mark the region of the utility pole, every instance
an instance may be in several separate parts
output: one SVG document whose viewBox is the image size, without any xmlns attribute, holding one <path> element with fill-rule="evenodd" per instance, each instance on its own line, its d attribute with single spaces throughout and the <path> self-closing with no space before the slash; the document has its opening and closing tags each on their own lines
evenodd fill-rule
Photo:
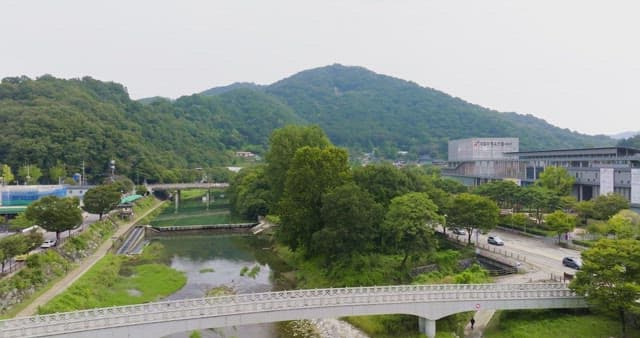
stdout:
<svg viewBox="0 0 640 338">
<path fill-rule="evenodd" d="M 85 183 L 86 182 L 85 177 L 85 163 L 83 159 L 82 164 L 82 175 L 80 179 L 80 186 L 83 186 Z"/>
</svg>

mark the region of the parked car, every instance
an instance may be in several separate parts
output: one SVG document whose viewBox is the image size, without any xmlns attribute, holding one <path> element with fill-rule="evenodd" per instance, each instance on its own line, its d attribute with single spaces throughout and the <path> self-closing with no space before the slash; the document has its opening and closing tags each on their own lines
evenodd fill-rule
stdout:
<svg viewBox="0 0 640 338">
<path fill-rule="evenodd" d="M 580 258 L 570 257 L 564 257 L 562 261 L 562 264 L 565 266 L 579 270 L 582 266 L 582 262 Z"/>
<path fill-rule="evenodd" d="M 489 244 L 501 246 L 504 245 L 504 242 L 500 237 L 496 236 L 488 236 L 487 241 Z"/>
<path fill-rule="evenodd" d="M 466 231 L 464 229 L 458 228 L 453 228 L 453 230 L 452 230 L 454 234 L 459 235 L 466 235 Z"/>
<path fill-rule="evenodd" d="M 43 248 L 50 248 L 55 246 L 56 244 L 56 240 L 54 239 L 48 239 L 43 242 L 40 247 Z"/>
</svg>

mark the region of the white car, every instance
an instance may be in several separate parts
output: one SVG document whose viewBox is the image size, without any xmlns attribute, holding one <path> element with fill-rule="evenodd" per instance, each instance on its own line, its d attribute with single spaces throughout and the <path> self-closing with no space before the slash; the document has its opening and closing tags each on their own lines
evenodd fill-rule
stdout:
<svg viewBox="0 0 640 338">
<path fill-rule="evenodd" d="M 494 245 L 503 246 L 504 244 L 504 242 L 500 237 L 496 236 L 488 236 L 487 238 L 487 242 L 490 244 Z"/>
<path fill-rule="evenodd" d="M 43 248 L 50 248 L 55 246 L 56 244 L 56 240 L 54 239 L 48 239 L 50 240 L 45 240 L 41 245 L 40 247 Z"/>
</svg>

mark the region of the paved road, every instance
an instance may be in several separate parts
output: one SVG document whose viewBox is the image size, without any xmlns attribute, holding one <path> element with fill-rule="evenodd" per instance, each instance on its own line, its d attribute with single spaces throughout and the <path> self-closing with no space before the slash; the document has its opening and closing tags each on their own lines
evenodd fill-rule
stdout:
<svg viewBox="0 0 640 338">
<path fill-rule="evenodd" d="M 162 204 L 163 203 L 157 200 L 157 204 L 143 214 L 138 216 L 131 222 L 121 226 L 112 237 L 106 241 L 90 256 L 84 259 L 82 263 L 54 285 L 15 316 L 17 317 L 30 316 L 35 314 L 39 306 L 44 305 L 71 285 L 86 272 L 109 251 L 113 243 L 113 238 L 119 238 L 139 220 L 143 218 Z"/>
<path fill-rule="evenodd" d="M 511 232 L 500 230 L 494 230 L 486 235 L 479 234 L 478 242 L 487 245 L 487 235 L 497 235 L 502 238 L 505 243 L 505 245 L 498 248 L 507 250 L 526 257 L 526 262 L 523 266 L 526 272 L 525 274 L 518 274 L 496 278 L 495 283 L 522 283 L 549 280 L 552 273 L 556 276 L 562 276 L 564 272 L 575 274 L 575 270 L 562 266 L 562 258 L 567 256 L 580 257 L 579 251 L 562 248 L 547 239 L 542 239 L 524 236 Z M 465 329 L 465 337 L 479 338 L 483 337 L 484 330 L 494 314 L 495 310 L 479 310 L 474 316 L 475 321 L 474 330 L 468 323 Z M 475 241 L 475 232 L 472 236 L 472 241 Z"/>
</svg>

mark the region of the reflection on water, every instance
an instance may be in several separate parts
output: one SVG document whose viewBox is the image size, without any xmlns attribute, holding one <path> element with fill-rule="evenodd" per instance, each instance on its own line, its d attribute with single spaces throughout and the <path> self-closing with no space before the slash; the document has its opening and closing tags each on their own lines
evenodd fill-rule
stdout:
<svg viewBox="0 0 640 338">
<path fill-rule="evenodd" d="M 236 293 L 246 293 L 270 291 L 272 287 L 270 276 L 272 272 L 271 268 L 261 253 L 262 248 L 268 245 L 266 240 L 246 235 L 204 235 L 163 237 L 154 239 L 164 245 L 171 259 L 171 267 L 184 272 L 187 276 L 187 284 L 180 290 L 165 299 L 172 300 L 202 297 L 214 287 L 225 286 L 232 288 Z M 260 324 L 218 329 L 201 330 L 201 337 L 229 338 L 233 337 L 242 338 L 271 338 L 278 337 L 274 324 Z M 246 273 L 241 276 L 242 270 L 250 270 L 259 265 L 259 272 L 254 275 Z M 191 331 L 167 336 L 173 338 L 180 338 L 189 337 Z"/>
</svg>

